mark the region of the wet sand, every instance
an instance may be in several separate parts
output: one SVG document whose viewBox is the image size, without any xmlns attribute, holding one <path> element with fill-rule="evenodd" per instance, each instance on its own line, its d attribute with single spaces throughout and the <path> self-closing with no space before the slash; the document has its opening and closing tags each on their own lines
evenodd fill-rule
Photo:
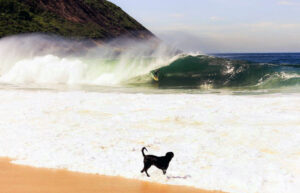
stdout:
<svg viewBox="0 0 300 193">
<path fill-rule="evenodd" d="M 72 172 L 64 170 L 59 170 L 36 168 L 11 164 L 9 159 L 3 157 L 0 161 L 0 187 L 1 193 L 222 193 L 218 191 L 207 191 L 191 188 L 189 187 L 165 185 L 134 180 L 125 179 L 120 177 L 112 177 Z"/>
</svg>

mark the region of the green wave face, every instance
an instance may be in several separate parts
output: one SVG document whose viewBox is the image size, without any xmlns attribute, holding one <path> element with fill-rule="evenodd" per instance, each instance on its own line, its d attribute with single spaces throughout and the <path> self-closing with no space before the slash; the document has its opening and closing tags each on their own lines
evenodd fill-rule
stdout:
<svg viewBox="0 0 300 193">
<path fill-rule="evenodd" d="M 251 88 L 256 89 L 271 88 L 275 88 L 289 86 L 300 86 L 300 73 L 299 66 L 286 66 L 267 64 L 247 62 L 248 61 L 233 60 L 201 55 L 199 56 L 185 56 L 178 59 L 167 66 L 151 71 L 151 75 L 154 79 L 153 83 L 158 84 L 159 87 L 164 88 L 207 88 L 205 87 L 214 88 Z"/>
</svg>

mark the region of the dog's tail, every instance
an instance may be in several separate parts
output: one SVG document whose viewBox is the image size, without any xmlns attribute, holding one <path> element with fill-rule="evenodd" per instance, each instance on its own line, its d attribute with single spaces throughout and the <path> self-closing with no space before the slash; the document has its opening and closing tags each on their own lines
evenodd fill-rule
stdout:
<svg viewBox="0 0 300 193">
<path fill-rule="evenodd" d="M 144 150 L 149 151 L 145 148 L 147 147 L 143 147 L 141 151 L 142 151 L 143 156 L 145 157 L 145 155 Z"/>
</svg>

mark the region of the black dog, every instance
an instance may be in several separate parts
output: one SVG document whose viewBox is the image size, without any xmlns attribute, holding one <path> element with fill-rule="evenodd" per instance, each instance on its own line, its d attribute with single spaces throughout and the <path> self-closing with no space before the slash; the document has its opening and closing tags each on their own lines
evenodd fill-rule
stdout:
<svg viewBox="0 0 300 193">
<path fill-rule="evenodd" d="M 145 172 L 149 178 L 150 176 L 147 171 L 153 165 L 162 170 L 164 175 L 166 174 L 166 170 L 168 169 L 170 161 L 174 157 L 174 153 L 172 152 L 167 152 L 165 156 L 159 157 L 152 155 L 145 155 L 144 150 L 148 151 L 144 146 L 141 151 L 144 157 L 144 167 L 141 171 L 141 173 Z"/>
</svg>

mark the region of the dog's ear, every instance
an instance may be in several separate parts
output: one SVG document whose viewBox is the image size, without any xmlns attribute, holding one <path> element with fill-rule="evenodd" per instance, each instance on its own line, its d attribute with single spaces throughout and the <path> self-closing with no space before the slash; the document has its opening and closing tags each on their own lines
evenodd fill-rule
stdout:
<svg viewBox="0 0 300 193">
<path fill-rule="evenodd" d="M 166 157 L 173 158 L 174 157 L 174 153 L 172 152 L 168 152 L 167 154 L 166 152 Z"/>
</svg>

